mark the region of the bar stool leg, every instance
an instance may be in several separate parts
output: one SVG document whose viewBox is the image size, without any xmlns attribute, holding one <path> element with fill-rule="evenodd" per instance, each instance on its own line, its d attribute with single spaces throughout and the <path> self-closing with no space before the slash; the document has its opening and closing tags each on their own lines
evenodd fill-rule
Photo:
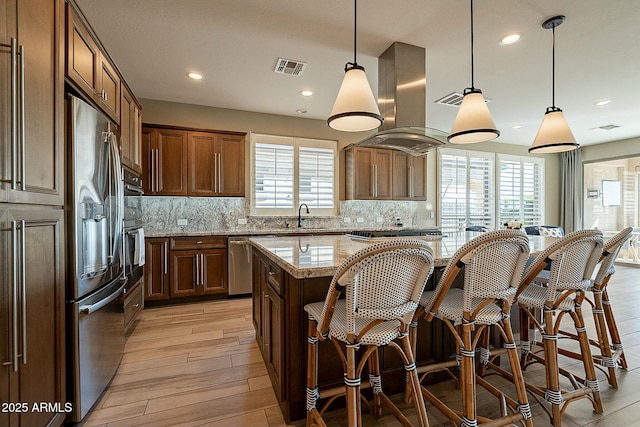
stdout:
<svg viewBox="0 0 640 427">
<path fill-rule="evenodd" d="M 554 332 L 554 318 L 555 310 L 547 309 L 546 306 L 543 310 L 545 332 L 542 337 L 544 345 L 544 353 L 546 380 L 545 400 L 551 403 L 552 415 L 552 423 L 554 427 L 561 427 L 562 423 L 562 416 L 561 407 L 564 401 L 560 388 L 559 371 L 557 336 Z"/>
<path fill-rule="evenodd" d="M 371 410 L 373 414 L 378 416 L 382 414 L 382 410 L 380 394 L 382 392 L 380 371 L 379 364 L 379 354 L 377 349 L 372 352 L 367 361 L 369 373 L 369 380 L 373 393 L 373 397 Z"/>
<path fill-rule="evenodd" d="M 346 345 L 346 364 L 347 368 L 344 379 L 346 388 L 347 421 L 349 427 L 361 427 L 360 410 L 360 377 L 357 371 L 357 362 L 356 357 L 357 349 L 357 345 Z"/>
<path fill-rule="evenodd" d="M 503 329 L 507 339 L 505 340 L 504 347 L 506 349 L 513 377 L 513 382 L 515 387 L 518 400 L 518 409 L 522 415 L 525 426 L 529 427 L 533 426 L 531 410 L 528 401 L 527 393 L 524 378 L 520 366 L 518 352 L 509 318 L 502 322 Z"/>
<path fill-rule="evenodd" d="M 428 417 L 425 403 L 422 395 L 420 383 L 415 362 L 415 357 L 411 347 L 413 347 L 408 335 L 400 338 L 401 346 L 407 360 L 405 362 L 405 369 L 407 373 L 408 381 L 407 386 L 411 388 L 411 393 L 414 403 L 418 420 L 418 425 L 422 427 L 429 427 Z"/>
<path fill-rule="evenodd" d="M 461 426 L 472 426 L 477 424 L 477 419 L 475 402 L 476 390 L 475 361 L 475 352 L 472 343 L 472 334 L 473 324 L 463 324 L 460 328 L 463 346 L 460 350 L 461 357 L 460 376 L 460 384 L 463 402 L 463 418 Z"/>
<path fill-rule="evenodd" d="M 307 377 L 306 400 L 306 407 L 307 411 L 306 420 L 306 426 L 309 427 L 314 424 L 314 413 L 317 414 L 316 406 L 318 397 L 317 380 L 318 373 L 317 370 L 318 363 L 317 322 L 309 317 L 308 326 L 307 349 Z"/>
<path fill-rule="evenodd" d="M 620 336 L 615 319 L 606 288 L 602 291 L 602 302 L 606 320 L 608 330 L 611 337 L 611 341 L 616 353 L 618 364 L 622 369 L 627 369 L 628 365 L 624 354 Z"/>
<path fill-rule="evenodd" d="M 575 325 L 581 350 L 583 363 L 586 376 L 586 386 L 592 389 L 594 411 L 599 414 L 603 412 L 603 407 L 599 390 L 599 386 L 591 353 L 590 346 L 580 309 L 575 311 L 571 312 Z M 582 298 L 578 297 L 575 304 L 579 305 L 582 302 Z"/>
<path fill-rule="evenodd" d="M 611 386 L 618 389 L 618 386 L 615 369 L 615 364 L 612 351 L 609 340 L 609 335 L 607 331 L 607 324 L 604 313 L 602 295 L 602 291 L 598 290 L 593 290 L 594 301 L 594 305 L 592 309 L 598 344 L 600 351 L 600 358 L 599 362 L 608 369 L 608 381 Z"/>
</svg>

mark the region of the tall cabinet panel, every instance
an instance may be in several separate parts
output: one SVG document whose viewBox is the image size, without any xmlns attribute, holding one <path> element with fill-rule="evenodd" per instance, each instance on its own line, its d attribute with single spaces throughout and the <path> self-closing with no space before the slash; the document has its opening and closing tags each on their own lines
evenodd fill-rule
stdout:
<svg viewBox="0 0 640 427">
<path fill-rule="evenodd" d="M 3 17 L 0 23 L 0 96 L 0 201 L 54 205 L 63 205 L 63 165 L 62 138 L 63 116 L 61 97 L 63 85 L 59 44 L 62 36 L 57 25 L 61 12 L 60 1 L 42 0 L 3 0 L 0 7 Z"/>
<path fill-rule="evenodd" d="M 179 130 L 150 128 L 143 128 L 143 150 L 145 154 L 143 158 L 143 179 L 145 194 L 152 195 L 187 195 L 187 132 Z"/>
<path fill-rule="evenodd" d="M 62 260 L 64 256 L 63 210 L 59 208 L 32 208 L 18 205 L 2 205 L 7 209 L 0 208 L 0 239 L 3 256 L 0 269 L 2 280 L 0 311 L 2 319 L 0 323 L 2 342 L 2 368 L 0 382 L 0 401 L 5 402 L 25 402 L 28 406 L 28 411 L 0 412 L 0 426 L 32 426 L 61 425 L 64 419 L 64 412 L 39 412 L 31 410 L 34 404 L 42 402 L 65 402 L 64 353 L 64 276 Z"/>
</svg>

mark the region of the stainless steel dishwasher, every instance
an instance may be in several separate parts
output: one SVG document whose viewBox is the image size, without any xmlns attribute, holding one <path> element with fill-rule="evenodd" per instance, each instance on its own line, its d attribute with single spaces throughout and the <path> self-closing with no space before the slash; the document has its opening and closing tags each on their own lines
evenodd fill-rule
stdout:
<svg viewBox="0 0 640 427">
<path fill-rule="evenodd" d="M 252 256 L 251 245 L 247 236 L 228 237 L 228 271 L 229 295 L 252 294 Z"/>
</svg>

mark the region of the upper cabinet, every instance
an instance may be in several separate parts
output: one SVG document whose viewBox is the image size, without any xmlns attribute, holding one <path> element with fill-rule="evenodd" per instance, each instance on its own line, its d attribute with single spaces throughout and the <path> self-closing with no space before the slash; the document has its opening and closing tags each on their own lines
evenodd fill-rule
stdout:
<svg viewBox="0 0 640 427">
<path fill-rule="evenodd" d="M 63 185 L 64 181 L 63 164 L 63 97 L 62 54 L 60 50 L 65 36 L 58 24 L 63 7 L 61 1 L 41 0 L 0 1 L 0 97 L 0 201 L 5 202 L 60 205 L 64 203 Z"/>
<path fill-rule="evenodd" d="M 121 85 L 120 118 L 120 148 L 122 164 L 130 168 L 138 174 L 142 174 L 141 153 L 141 146 L 142 142 L 141 133 L 141 109 L 133 95 L 126 85 Z"/>
<path fill-rule="evenodd" d="M 142 159 L 143 179 L 146 195 L 170 195 L 244 197 L 244 187 L 245 133 L 232 132 L 207 132 L 168 127 L 144 126 L 142 132 Z"/>
<path fill-rule="evenodd" d="M 346 195 L 347 199 L 363 199 L 390 200 L 392 197 L 392 159 L 393 151 L 384 149 L 375 149 L 363 147 L 352 147 L 347 149 L 345 154 L 346 164 Z"/>
<path fill-rule="evenodd" d="M 382 149 L 363 147 L 350 147 L 345 150 L 346 174 L 346 199 L 373 200 L 426 200 L 426 160 L 424 156 L 416 157 L 397 150 Z"/>
<path fill-rule="evenodd" d="M 426 200 L 426 156 L 413 156 L 407 153 L 397 150 L 393 152 L 393 185 L 392 198 L 395 200 Z"/>
<path fill-rule="evenodd" d="M 76 12 L 71 5 L 67 3 L 67 41 L 66 74 L 88 97 L 92 99 L 116 122 L 120 120 L 120 78 L 107 56 L 100 51 L 97 44 Z"/>
</svg>

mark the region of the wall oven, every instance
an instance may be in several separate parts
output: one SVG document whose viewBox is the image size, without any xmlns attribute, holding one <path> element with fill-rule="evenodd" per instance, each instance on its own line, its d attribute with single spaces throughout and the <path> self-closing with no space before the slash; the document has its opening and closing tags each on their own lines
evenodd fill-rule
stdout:
<svg viewBox="0 0 640 427">
<path fill-rule="evenodd" d="M 123 168 L 124 204 L 124 237 L 123 241 L 124 245 L 123 253 L 125 274 L 127 278 L 127 287 L 130 288 L 134 286 L 138 280 L 143 277 L 143 269 L 145 254 L 144 232 L 141 207 L 143 191 L 142 188 L 142 180 L 133 173 Z"/>
</svg>

